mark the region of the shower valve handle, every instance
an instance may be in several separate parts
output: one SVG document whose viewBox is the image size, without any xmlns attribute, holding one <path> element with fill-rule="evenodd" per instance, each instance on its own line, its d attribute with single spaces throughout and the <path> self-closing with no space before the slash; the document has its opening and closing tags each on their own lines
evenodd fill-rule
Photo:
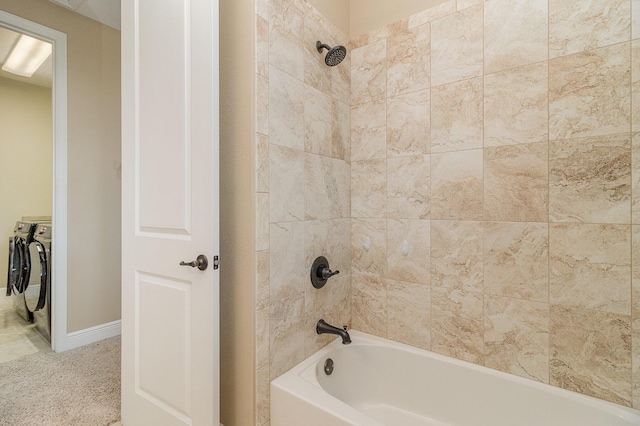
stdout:
<svg viewBox="0 0 640 426">
<path fill-rule="evenodd" d="M 339 274 L 340 271 L 339 270 L 333 271 L 328 267 L 326 267 L 321 270 L 321 277 L 325 280 L 335 275 Z"/>
</svg>

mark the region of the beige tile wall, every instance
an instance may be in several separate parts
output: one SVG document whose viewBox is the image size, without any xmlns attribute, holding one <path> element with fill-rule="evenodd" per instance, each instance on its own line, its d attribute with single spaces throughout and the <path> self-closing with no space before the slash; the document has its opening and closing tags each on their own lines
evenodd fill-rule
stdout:
<svg viewBox="0 0 640 426">
<path fill-rule="evenodd" d="M 314 47 L 317 39 L 331 46 L 338 44 L 348 45 L 348 38 L 303 0 L 256 0 L 256 103 L 255 167 L 256 213 L 256 349 L 256 426 L 269 424 L 269 382 L 329 342 L 332 337 L 315 335 L 315 322 L 321 318 L 338 326 L 351 323 L 350 234 L 351 230 L 350 119 L 350 57 L 337 67 L 329 68 Z M 313 260 L 320 255 L 326 256 L 332 269 L 341 271 L 320 290 L 312 288 L 309 275 Z M 384 105 L 381 120 L 383 130 L 386 122 Z"/>
<path fill-rule="evenodd" d="M 507 372 L 640 409 L 640 132 L 640 53 L 640 5 L 630 0 L 569 1 L 565 0 L 451 0 L 351 41 L 346 63 L 328 69 L 314 47 L 317 38 L 330 45 L 348 43 L 345 36 L 303 0 L 256 0 L 256 347 L 256 425 L 269 423 L 269 382 L 332 339 L 313 335 L 314 323 L 320 318 Z M 341 273 L 319 292 L 308 284 L 309 265 L 317 255 L 325 255 Z"/>
<path fill-rule="evenodd" d="M 625 0 L 570 1 L 566 0 L 452 0 L 351 41 L 351 193 L 352 327 L 517 375 L 640 409 L 640 161 L 640 123 L 640 18 L 640 2 Z"/>
</svg>

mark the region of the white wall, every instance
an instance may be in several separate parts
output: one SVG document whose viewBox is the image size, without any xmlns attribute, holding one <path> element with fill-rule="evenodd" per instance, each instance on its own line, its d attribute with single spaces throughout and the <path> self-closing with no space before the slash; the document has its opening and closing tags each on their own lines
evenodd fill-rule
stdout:
<svg viewBox="0 0 640 426">
<path fill-rule="evenodd" d="M 51 89 L 23 83 L 5 78 L 0 78 L 0 201 L 0 287 L 6 286 L 6 272 L 8 253 L 8 239 L 13 233 L 15 222 L 25 216 L 50 216 L 52 205 L 52 128 Z"/>
</svg>

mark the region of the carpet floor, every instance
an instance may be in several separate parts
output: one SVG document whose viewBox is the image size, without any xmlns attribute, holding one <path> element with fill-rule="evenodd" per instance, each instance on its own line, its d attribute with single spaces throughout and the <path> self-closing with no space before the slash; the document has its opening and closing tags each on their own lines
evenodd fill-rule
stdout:
<svg viewBox="0 0 640 426">
<path fill-rule="evenodd" d="M 83 347 L 60 353 L 37 353 L 4 363 L 0 365 L 0 426 L 108 426 L 120 420 L 120 335 Z"/>
</svg>

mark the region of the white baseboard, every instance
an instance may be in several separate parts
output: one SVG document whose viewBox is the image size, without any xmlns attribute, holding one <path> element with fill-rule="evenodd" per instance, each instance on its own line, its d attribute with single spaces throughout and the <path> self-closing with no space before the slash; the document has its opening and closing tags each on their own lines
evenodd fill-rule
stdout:
<svg viewBox="0 0 640 426">
<path fill-rule="evenodd" d="M 92 327 L 67 334 L 67 342 L 66 349 L 68 350 L 83 346 L 108 338 L 116 336 L 121 334 L 121 320 L 117 320 L 112 322 Z"/>
</svg>

